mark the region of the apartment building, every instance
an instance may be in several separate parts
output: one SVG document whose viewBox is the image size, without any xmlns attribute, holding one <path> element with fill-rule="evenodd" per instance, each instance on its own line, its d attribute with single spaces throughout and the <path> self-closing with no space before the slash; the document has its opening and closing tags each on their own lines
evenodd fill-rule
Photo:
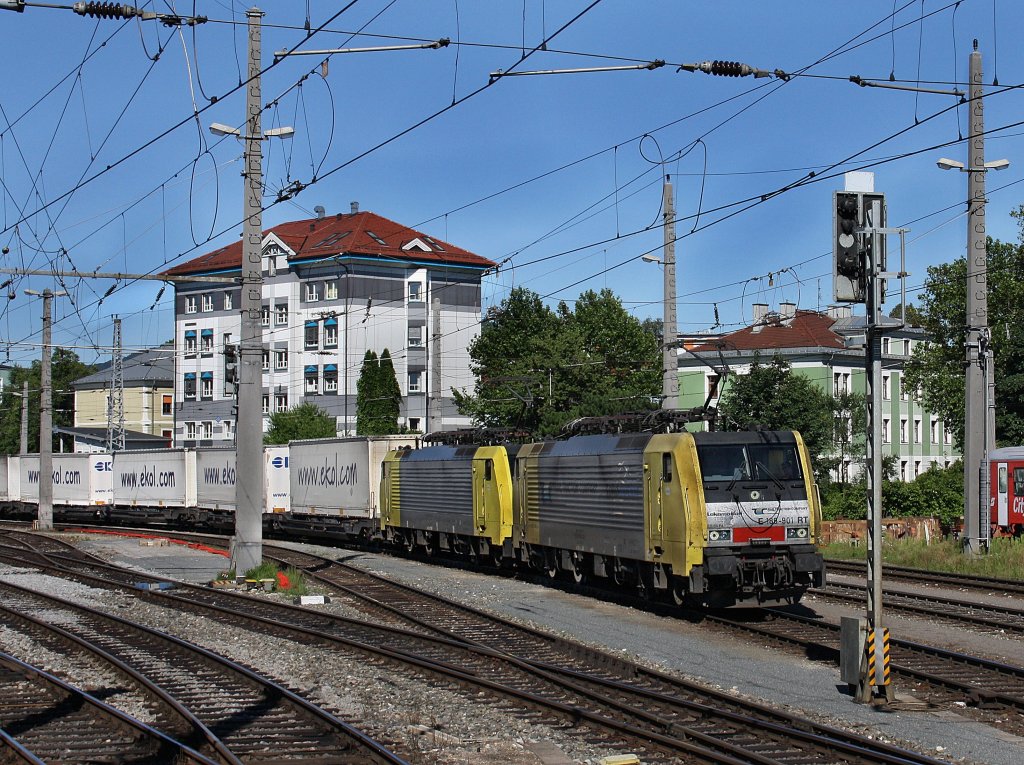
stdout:
<svg viewBox="0 0 1024 765">
<path fill-rule="evenodd" d="M 789 363 L 793 373 L 802 375 L 834 395 L 845 392 L 865 393 L 864 316 L 852 316 L 849 307 L 832 307 L 826 312 L 797 309 L 796 304 L 783 302 L 774 312 L 765 304 L 755 304 L 752 325 L 692 347 L 694 354 L 681 355 L 679 359 L 680 408 L 700 406 L 709 398 L 715 406 L 723 390 L 721 376 L 707 365 L 720 366 L 724 359 L 730 375 L 741 375 L 748 371 L 756 355 L 767 364 L 776 354 Z M 888 334 L 882 341 L 883 454 L 895 457 L 898 478 L 910 482 L 933 465 L 946 467 L 961 457 L 953 445 L 951 433 L 940 417 L 924 408 L 915 392 L 905 385 L 903 372 L 916 343 L 927 342 L 923 329 L 906 327 Z M 857 470 L 855 457 L 845 456 L 835 478 L 852 479 Z"/>
<path fill-rule="evenodd" d="M 318 206 L 316 218 L 283 223 L 264 231 L 262 248 L 263 406 L 265 429 L 271 414 L 309 401 L 335 417 L 338 434 L 356 433 L 356 386 L 365 352 L 390 350 L 403 398 L 400 423 L 412 431 L 444 430 L 468 426 L 470 421 L 457 412 L 450 389 L 473 387 L 467 346 L 478 333 L 481 314 L 481 277 L 494 262 L 371 212 L 360 211 L 354 202 L 349 213 L 328 215 Z M 175 282 L 175 444 L 181 446 L 218 445 L 233 442 L 236 417 L 233 385 L 226 383 L 226 349 L 237 346 L 240 336 L 239 287 L 231 279 L 240 276 L 242 249 L 239 241 L 163 272 L 175 276 L 225 276 L 225 283 Z"/>
</svg>

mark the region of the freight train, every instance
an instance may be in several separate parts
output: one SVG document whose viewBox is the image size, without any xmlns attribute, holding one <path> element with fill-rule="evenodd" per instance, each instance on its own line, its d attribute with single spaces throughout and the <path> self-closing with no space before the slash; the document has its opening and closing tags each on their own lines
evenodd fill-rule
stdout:
<svg viewBox="0 0 1024 765">
<path fill-rule="evenodd" d="M 591 435 L 522 444 L 421 446 L 414 437 L 298 441 L 265 449 L 265 527 L 271 532 L 346 540 L 371 539 L 426 555 L 444 554 L 487 567 L 524 567 L 558 577 L 635 589 L 646 596 L 714 605 L 799 599 L 806 588 L 823 584 L 824 564 L 816 545 L 820 527 L 820 504 L 806 447 L 793 431 L 754 431 L 738 433 L 632 433 Z M 53 455 L 54 518 L 69 521 L 101 520 L 119 523 L 157 523 L 188 527 L 230 528 L 233 522 L 236 473 L 233 449 L 164 450 Z M 38 497 L 38 456 L 0 457 L 0 510 L 8 516 L 34 514 Z"/>
</svg>

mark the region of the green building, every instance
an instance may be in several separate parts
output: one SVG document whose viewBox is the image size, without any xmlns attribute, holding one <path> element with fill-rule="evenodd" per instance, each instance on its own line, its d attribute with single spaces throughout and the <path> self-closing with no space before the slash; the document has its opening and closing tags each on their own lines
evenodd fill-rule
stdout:
<svg viewBox="0 0 1024 765">
<path fill-rule="evenodd" d="M 832 307 L 826 312 L 797 309 L 794 303 L 780 303 L 778 312 L 769 311 L 767 304 L 754 304 L 754 323 L 737 331 L 705 338 L 693 337 L 684 342 L 688 351 L 679 357 L 679 404 L 681 408 L 701 406 L 708 398 L 714 406 L 722 393 L 721 376 L 712 366 L 721 368 L 723 360 L 732 376 L 746 373 L 757 355 L 763 363 L 778 355 L 788 363 L 794 373 L 803 375 L 834 395 L 843 392 L 865 393 L 864 316 L 852 316 L 849 307 Z M 908 326 L 883 337 L 882 411 L 883 454 L 896 457 L 897 474 L 901 480 L 911 481 L 934 465 L 945 468 L 961 457 L 953 445 L 951 434 L 940 417 L 925 409 L 915 395 L 903 385 L 903 370 L 916 344 L 927 341 L 923 329 Z M 835 478 L 841 480 L 853 479 L 858 469 L 857 460 L 845 457 Z"/>
</svg>

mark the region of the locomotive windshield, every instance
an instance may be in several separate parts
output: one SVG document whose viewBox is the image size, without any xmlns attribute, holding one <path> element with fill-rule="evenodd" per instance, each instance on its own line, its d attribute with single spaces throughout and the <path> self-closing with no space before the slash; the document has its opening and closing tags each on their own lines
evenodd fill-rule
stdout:
<svg viewBox="0 0 1024 765">
<path fill-rule="evenodd" d="M 783 481 L 802 480 L 802 474 L 797 451 L 794 444 L 698 444 L 697 448 L 703 482 L 764 480 Z"/>
</svg>

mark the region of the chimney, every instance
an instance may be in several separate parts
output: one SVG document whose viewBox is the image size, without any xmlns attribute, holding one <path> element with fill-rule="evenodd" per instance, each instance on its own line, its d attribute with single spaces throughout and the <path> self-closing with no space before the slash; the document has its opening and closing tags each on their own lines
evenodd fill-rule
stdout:
<svg viewBox="0 0 1024 765">
<path fill-rule="evenodd" d="M 314 207 L 315 214 L 317 221 L 325 219 L 325 209 L 322 205 L 318 205 Z"/>
<path fill-rule="evenodd" d="M 784 320 L 795 318 L 796 304 L 791 302 L 786 301 L 779 304 L 779 312 Z"/>
<path fill-rule="evenodd" d="M 753 320 L 754 324 L 762 323 L 766 318 L 768 311 L 768 305 L 764 303 L 755 303 L 752 305 L 753 315 Z"/>
<path fill-rule="evenodd" d="M 828 317 L 834 320 L 837 320 L 851 317 L 852 313 L 852 307 L 848 305 L 834 305 L 828 305 L 827 312 Z"/>
<path fill-rule="evenodd" d="M 359 211 L 359 205 L 358 201 L 351 201 L 350 206 L 351 214 L 357 214 Z"/>
</svg>

